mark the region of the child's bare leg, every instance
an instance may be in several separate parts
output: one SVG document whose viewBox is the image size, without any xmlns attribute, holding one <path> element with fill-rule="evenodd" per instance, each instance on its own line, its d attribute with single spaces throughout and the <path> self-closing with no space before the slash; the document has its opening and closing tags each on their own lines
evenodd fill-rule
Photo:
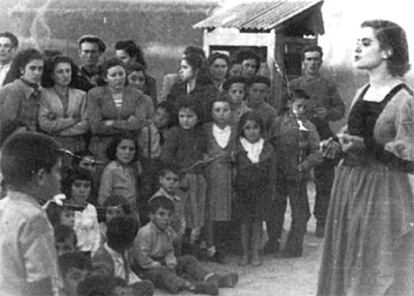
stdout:
<svg viewBox="0 0 414 296">
<path fill-rule="evenodd" d="M 249 244 L 250 233 L 249 228 L 250 224 L 246 221 L 242 221 L 241 226 L 241 237 L 242 253 L 242 257 L 240 262 L 238 263 L 242 266 L 244 266 L 248 264 Z"/>
<path fill-rule="evenodd" d="M 255 266 L 259 266 L 263 263 L 262 262 L 259 255 L 259 251 L 262 235 L 262 221 L 258 219 L 254 219 L 252 222 L 252 265 Z"/>
</svg>

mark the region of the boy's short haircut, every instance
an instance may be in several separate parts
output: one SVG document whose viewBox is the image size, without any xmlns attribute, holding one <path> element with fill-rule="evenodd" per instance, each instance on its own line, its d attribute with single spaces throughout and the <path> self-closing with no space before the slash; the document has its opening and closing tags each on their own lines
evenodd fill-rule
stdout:
<svg viewBox="0 0 414 296">
<path fill-rule="evenodd" d="M 188 109 L 192 110 L 197 116 L 199 122 L 202 117 L 203 113 L 201 107 L 193 100 L 189 99 L 185 99 L 181 101 L 178 106 L 178 112 L 183 109 Z"/>
<path fill-rule="evenodd" d="M 318 52 L 320 55 L 321 60 L 323 56 L 323 51 L 322 47 L 321 47 L 317 45 L 306 45 L 301 51 L 301 60 L 304 61 L 306 51 L 307 52 Z"/>
<path fill-rule="evenodd" d="M 229 95 L 225 93 L 222 93 L 209 102 L 209 109 L 207 109 L 211 112 L 213 111 L 213 107 L 216 102 L 224 102 L 229 104 L 230 107 L 230 99 Z"/>
<path fill-rule="evenodd" d="M 155 197 L 149 201 L 149 212 L 150 214 L 154 214 L 158 211 L 157 210 L 161 208 L 169 211 L 172 213 L 176 212 L 175 211 L 174 204 L 171 200 L 164 196 L 159 196 Z"/>
<path fill-rule="evenodd" d="M 107 224 L 107 231 L 106 233 L 108 241 L 109 246 L 114 249 L 125 249 L 131 246 L 137 234 L 138 228 L 138 223 L 135 217 L 131 215 L 127 215 L 123 216 L 117 216 L 110 220 Z"/>
<path fill-rule="evenodd" d="M 118 195 L 110 195 L 105 201 L 103 205 L 105 208 L 114 207 L 122 207 L 123 210 L 126 215 L 132 214 L 131 213 L 131 206 L 129 201 L 125 197 Z"/>
<path fill-rule="evenodd" d="M 30 182 L 35 175 L 43 168 L 48 174 L 58 161 L 61 155 L 60 148 L 56 141 L 51 137 L 44 134 L 29 132 L 22 132 L 12 136 L 5 142 L 1 152 L 1 169 L 5 183 L 14 189 L 18 189 Z"/>
<path fill-rule="evenodd" d="M 303 99 L 310 100 L 310 96 L 302 89 L 294 89 L 292 90 L 291 91 L 291 95 L 289 99 L 292 101 L 296 100 L 297 99 Z"/>
<path fill-rule="evenodd" d="M 175 174 L 180 178 L 181 178 L 182 174 L 179 169 L 180 168 L 174 167 L 176 166 L 164 165 L 158 172 L 158 177 L 162 177 L 166 175 L 167 173 L 171 172 Z"/>
<path fill-rule="evenodd" d="M 66 275 L 68 271 L 72 268 L 77 268 L 81 270 L 92 270 L 92 262 L 90 258 L 85 254 L 82 252 L 73 252 L 71 253 L 67 253 L 60 256 L 59 256 L 58 260 L 61 271 L 63 275 Z"/>
<path fill-rule="evenodd" d="M 225 80 L 225 81 L 223 85 L 223 90 L 226 92 L 228 92 L 231 87 L 231 85 L 237 83 L 241 83 L 245 85 L 246 85 L 246 79 L 242 76 L 232 76 Z"/>
<path fill-rule="evenodd" d="M 19 44 L 18 38 L 13 34 L 11 32 L 5 31 L 0 33 L 0 37 L 8 38 L 9 39 L 11 43 L 13 48 L 17 48 Z"/>
<path fill-rule="evenodd" d="M 271 86 L 271 82 L 270 79 L 264 76 L 259 75 L 255 75 L 250 79 L 248 80 L 248 84 L 250 88 L 253 84 L 265 84 L 269 87 Z"/>
<path fill-rule="evenodd" d="M 78 286 L 77 291 L 78 296 L 97 296 L 95 295 L 104 296 L 112 296 L 114 288 L 117 287 L 117 282 L 113 276 L 105 275 L 92 275 L 85 278 Z"/>
</svg>

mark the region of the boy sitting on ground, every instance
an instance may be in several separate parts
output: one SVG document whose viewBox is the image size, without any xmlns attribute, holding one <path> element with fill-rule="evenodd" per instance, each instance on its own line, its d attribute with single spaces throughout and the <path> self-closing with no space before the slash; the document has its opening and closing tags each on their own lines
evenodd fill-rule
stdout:
<svg viewBox="0 0 414 296">
<path fill-rule="evenodd" d="M 136 220 L 131 214 L 127 216 L 118 216 L 111 219 L 107 225 L 107 230 L 106 234 L 107 238 L 107 242 L 103 244 L 92 258 L 93 266 L 103 274 L 109 275 L 115 277 L 119 277 L 125 280 L 129 286 L 133 287 L 141 296 L 153 295 L 154 289 L 152 283 L 148 281 L 142 281 L 130 268 L 132 262 L 129 250 L 132 246 L 138 230 L 138 224 Z"/>
<path fill-rule="evenodd" d="M 165 166 L 160 170 L 159 175 L 159 181 L 160 187 L 158 191 L 150 198 L 149 202 L 156 197 L 161 196 L 165 196 L 173 202 L 175 211 L 171 220 L 171 226 L 174 231 L 176 235 L 174 240 L 175 254 L 179 256 L 181 255 L 181 251 L 182 241 L 184 235 L 185 229 L 185 221 L 183 204 L 183 200 L 181 199 L 184 194 L 180 194 L 179 189 L 180 175 L 179 170 L 173 167 Z"/>
<path fill-rule="evenodd" d="M 138 235 L 135 241 L 134 250 L 138 260 L 139 265 L 142 270 L 142 275 L 153 281 L 154 285 L 159 288 L 167 290 L 172 293 L 176 294 L 183 290 L 188 290 L 197 293 L 202 293 L 212 295 L 217 295 L 220 287 L 232 287 L 238 282 L 238 274 L 234 273 L 229 273 L 221 275 L 209 272 L 202 267 L 195 257 L 188 255 L 179 257 L 175 257 L 173 244 L 174 232 L 170 225 L 172 217 L 174 213 L 174 204 L 171 200 L 164 196 L 157 196 L 152 199 L 149 204 L 150 217 L 151 221 L 139 230 Z"/>
</svg>

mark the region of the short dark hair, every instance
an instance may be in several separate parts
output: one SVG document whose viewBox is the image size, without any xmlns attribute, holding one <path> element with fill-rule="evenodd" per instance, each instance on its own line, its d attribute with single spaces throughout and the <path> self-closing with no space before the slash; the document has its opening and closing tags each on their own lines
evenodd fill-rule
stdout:
<svg viewBox="0 0 414 296">
<path fill-rule="evenodd" d="M 261 58 L 259 54 L 255 51 L 252 49 L 248 48 L 246 49 L 241 49 L 236 52 L 235 51 L 236 60 L 238 63 L 242 63 L 244 60 L 253 59 L 256 61 L 257 65 L 256 72 L 257 72 L 260 66 L 261 60 Z"/>
<path fill-rule="evenodd" d="M 245 85 L 246 87 L 246 79 L 242 76 L 232 76 L 225 80 L 225 81 L 223 85 L 223 90 L 227 92 L 228 92 L 231 87 L 231 85 L 237 83 L 241 83 Z"/>
<path fill-rule="evenodd" d="M 318 52 L 320 55 L 321 60 L 323 56 L 323 51 L 322 47 L 321 47 L 317 45 L 306 45 L 301 51 L 301 60 L 304 61 L 305 57 L 305 53 L 308 52 Z"/>
<path fill-rule="evenodd" d="M 403 76 L 410 69 L 408 44 L 406 34 L 403 28 L 397 24 L 393 22 L 385 20 L 369 20 L 371 21 L 366 21 L 361 24 L 361 27 L 369 27 L 373 29 L 375 35 L 379 42 L 381 49 L 391 49 L 392 53 L 390 57 L 388 57 L 387 62 L 388 69 L 391 74 L 395 76 Z"/>
<path fill-rule="evenodd" d="M 204 60 L 206 57 L 204 50 L 200 47 L 190 45 L 186 47 L 183 53 L 185 55 L 191 54 L 195 54 L 200 55 Z"/>
<path fill-rule="evenodd" d="M 24 132 L 13 135 L 5 142 L 1 152 L 2 157 L 1 168 L 5 183 L 15 189 L 18 189 L 30 182 L 35 174 L 36 174 L 42 169 L 49 173 L 58 161 L 61 155 L 59 151 L 60 148 L 56 141 L 51 137 L 44 134 L 28 132 Z"/>
<path fill-rule="evenodd" d="M 253 84 L 265 84 L 269 87 L 271 86 L 271 82 L 270 79 L 264 76 L 258 75 L 256 75 L 252 77 L 252 78 L 248 80 L 248 84 L 250 88 Z"/>
<path fill-rule="evenodd" d="M 193 100 L 189 99 L 183 99 L 183 100 L 179 102 L 178 109 L 178 114 L 181 109 L 188 109 L 192 110 L 197 116 L 198 120 L 199 123 L 201 119 L 202 121 L 203 115 L 202 107 Z"/>
<path fill-rule="evenodd" d="M 17 37 L 13 34 L 11 32 L 5 31 L 0 33 L 0 37 L 8 38 L 10 41 L 13 47 L 13 48 L 17 48 L 19 46 L 19 42 Z"/>
<path fill-rule="evenodd" d="M 87 150 L 81 150 L 83 151 L 78 151 L 74 153 L 75 155 L 75 157 L 72 157 L 72 166 L 75 167 L 79 166 L 80 161 L 86 156 L 91 156 L 94 160 L 95 158 L 95 157 L 93 153 L 91 151 Z"/>
<path fill-rule="evenodd" d="M 107 74 L 109 69 L 116 66 L 121 66 L 125 71 L 126 74 L 126 67 L 122 60 L 118 58 L 114 57 L 107 59 L 102 63 L 101 70 L 101 74 L 103 78 L 105 78 Z"/>
<path fill-rule="evenodd" d="M 168 165 L 164 165 L 158 172 L 158 177 L 162 177 L 166 175 L 167 173 L 171 172 L 175 174 L 180 177 L 181 177 L 181 173 L 179 169 L 180 168 L 178 168 L 174 166 Z"/>
<path fill-rule="evenodd" d="M 293 101 L 297 99 L 303 99 L 310 100 L 310 96 L 302 89 L 294 89 L 292 90 L 291 91 L 291 97 L 290 95 L 289 100 Z"/>
<path fill-rule="evenodd" d="M 109 143 L 107 147 L 106 152 L 107 157 L 111 160 L 115 160 L 116 158 L 116 153 L 118 145 L 124 140 L 130 140 L 134 142 L 136 151 L 134 157 L 132 161 L 136 161 L 138 159 L 139 155 L 139 147 L 137 143 L 136 136 L 135 138 L 132 134 L 126 133 L 124 134 L 115 136 Z"/>
<path fill-rule="evenodd" d="M 161 208 L 171 212 L 172 213 L 176 212 L 175 211 L 174 203 L 171 200 L 164 196 L 156 196 L 149 201 L 149 212 L 150 214 L 154 214 L 158 211 L 157 210 Z"/>
<path fill-rule="evenodd" d="M 208 109 L 212 114 L 214 104 L 217 102 L 224 102 L 229 104 L 230 106 L 230 101 L 229 97 L 226 93 L 222 93 L 212 99 L 209 103 L 209 109 Z"/>
<path fill-rule="evenodd" d="M 131 213 L 131 207 L 130 203 L 128 199 L 122 196 L 118 195 L 110 195 L 105 201 L 102 206 L 106 208 L 111 207 L 122 207 L 123 210 L 126 215 L 132 214 Z"/>
<path fill-rule="evenodd" d="M 256 122 L 259 126 L 261 135 L 263 136 L 265 132 L 265 125 L 261 115 L 258 112 L 254 111 L 249 111 L 245 113 L 244 113 L 241 117 L 238 124 L 238 135 L 241 137 L 245 137 L 243 127 L 246 123 L 248 121 L 252 121 Z"/>
<path fill-rule="evenodd" d="M 11 82 L 12 81 L 16 79 L 21 77 L 22 73 L 22 69 L 24 69 L 28 63 L 29 63 L 34 60 L 43 60 L 44 62 L 44 58 L 40 51 L 36 49 L 32 48 L 29 48 L 19 51 L 14 58 L 10 67 L 10 74 L 12 78 Z"/>
<path fill-rule="evenodd" d="M 142 71 L 145 75 L 145 67 L 141 64 L 136 62 L 132 62 L 132 63 L 126 65 L 126 70 L 128 74 L 135 71 L 140 72 Z"/>
<path fill-rule="evenodd" d="M 120 40 L 122 41 L 118 41 L 115 45 L 115 50 L 124 50 L 128 55 L 134 59 L 134 62 L 138 63 L 142 65 L 144 71 L 146 70 L 147 66 L 147 64 L 145 60 L 143 52 L 140 46 L 139 46 L 132 40 Z"/>
<path fill-rule="evenodd" d="M 218 59 L 222 59 L 226 61 L 228 67 L 230 67 L 230 60 L 229 56 L 223 53 L 219 52 L 215 52 L 208 57 L 207 62 L 208 65 L 212 65 L 214 62 L 214 61 Z"/>
<path fill-rule="evenodd" d="M 78 47 L 81 48 L 81 44 L 85 42 L 94 43 L 98 44 L 98 48 L 101 53 L 105 52 L 106 48 L 106 46 L 103 40 L 99 37 L 95 35 L 88 34 L 84 34 L 86 35 L 81 36 L 78 41 Z"/>
<path fill-rule="evenodd" d="M 154 110 L 160 109 L 164 109 L 168 115 L 169 117 L 167 127 L 170 127 L 177 124 L 177 111 L 174 105 L 167 101 L 163 101 L 159 103 L 158 103 Z"/>
<path fill-rule="evenodd" d="M 114 249 L 126 249 L 130 247 L 134 241 L 137 234 L 138 228 L 138 223 L 135 217 L 131 215 L 127 215 L 123 216 L 117 216 L 110 220 L 107 224 L 107 230 L 106 232 L 109 246 Z"/>
<path fill-rule="evenodd" d="M 53 73 L 57 65 L 61 63 L 66 63 L 70 65 L 72 73 L 71 74 L 71 81 L 69 85 L 71 87 L 75 87 L 73 86 L 77 85 L 78 69 L 77 65 L 74 62 L 69 56 L 59 55 L 53 57 L 45 62 L 45 67 L 42 78 L 42 86 L 45 87 L 53 87 L 55 84 L 55 82 L 52 77 L 53 77 Z"/>
<path fill-rule="evenodd" d="M 87 181 L 91 183 L 91 190 L 92 192 L 93 180 L 93 179 L 90 172 L 84 168 L 76 167 L 77 168 L 70 169 L 67 174 L 65 178 L 62 182 L 62 190 L 65 195 L 70 199 L 71 197 L 71 188 L 74 182 L 77 180 Z"/>
<path fill-rule="evenodd" d="M 204 65 L 205 59 L 204 61 L 203 57 L 197 54 L 193 53 L 190 53 L 186 55 L 181 59 L 186 61 L 191 67 L 193 70 L 197 70 L 201 69 Z"/>
<path fill-rule="evenodd" d="M 61 269 L 63 275 L 67 274 L 68 271 L 72 268 L 77 268 L 81 270 L 92 270 L 92 262 L 90 258 L 86 255 L 84 253 L 77 251 L 79 252 L 74 252 L 62 254 L 58 259 L 60 269 Z"/>
</svg>

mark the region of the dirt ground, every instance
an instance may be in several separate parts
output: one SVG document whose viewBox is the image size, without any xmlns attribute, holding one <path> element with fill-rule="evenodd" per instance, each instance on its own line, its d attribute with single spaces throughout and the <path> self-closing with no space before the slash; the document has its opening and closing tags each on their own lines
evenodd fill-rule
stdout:
<svg viewBox="0 0 414 296">
<path fill-rule="evenodd" d="M 207 263 L 207 268 L 211 270 L 219 273 L 231 271 L 239 273 L 239 283 L 233 289 L 220 289 L 220 296 L 273 296 L 277 295 L 290 296 L 312 296 L 316 294 L 316 289 L 319 266 L 323 240 L 314 236 L 316 222 L 313 216 L 308 223 L 307 232 L 304 245 L 304 256 L 300 258 L 284 259 L 278 259 L 270 255 L 263 256 L 264 264 L 259 267 L 239 267 L 237 264 L 238 256 L 233 256 L 229 258 L 230 263 L 225 265 L 213 263 Z M 289 228 L 290 222 L 290 211 L 288 210 L 286 214 L 283 237 L 286 238 L 286 232 Z M 314 189 L 311 183 L 308 188 L 311 207 L 313 210 L 314 196 Z M 158 296 L 170 295 L 158 289 L 154 295 Z M 184 292 L 179 295 L 193 295 L 192 293 Z"/>
</svg>

